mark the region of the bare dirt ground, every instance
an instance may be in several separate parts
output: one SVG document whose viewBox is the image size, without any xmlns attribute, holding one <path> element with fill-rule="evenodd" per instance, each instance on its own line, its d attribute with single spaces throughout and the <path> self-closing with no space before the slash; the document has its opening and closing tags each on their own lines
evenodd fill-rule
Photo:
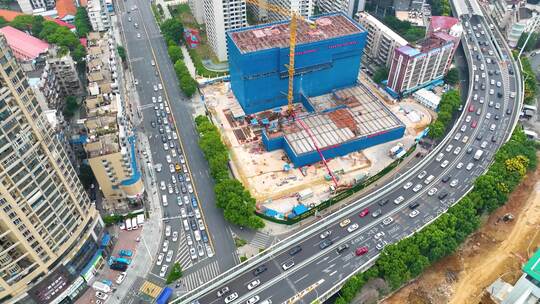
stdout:
<svg viewBox="0 0 540 304">
<path fill-rule="evenodd" d="M 509 283 L 514 284 L 521 275 L 521 266 L 535 251 L 540 245 L 540 167 L 535 172 L 529 173 L 524 181 L 511 196 L 508 203 L 496 211 L 484 221 L 483 226 L 465 242 L 458 252 L 431 267 L 418 279 L 381 302 L 387 304 L 410 303 L 417 304 L 446 303 L 451 304 L 480 303 L 484 304 L 493 303 L 484 291 L 486 287 L 499 277 Z M 507 213 L 514 215 L 515 219 L 509 223 L 498 220 Z"/>
</svg>

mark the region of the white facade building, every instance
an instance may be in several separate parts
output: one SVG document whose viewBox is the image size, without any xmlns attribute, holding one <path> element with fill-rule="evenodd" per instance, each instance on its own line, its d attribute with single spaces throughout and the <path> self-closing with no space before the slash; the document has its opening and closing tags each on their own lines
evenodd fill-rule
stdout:
<svg viewBox="0 0 540 304">
<path fill-rule="evenodd" d="M 106 4 L 104 0 L 88 0 L 87 9 L 89 19 L 92 26 L 93 31 L 102 32 L 108 30 L 110 27 L 110 18 Z"/>
<path fill-rule="evenodd" d="M 190 7 L 192 13 L 195 19 L 198 24 L 204 24 L 204 4 L 202 0 L 188 0 L 188 3 Z"/>
<path fill-rule="evenodd" d="M 364 11 L 366 0 L 318 0 L 317 5 L 322 13 L 327 13 L 340 11 L 344 13 L 351 18 L 355 16 L 357 12 L 361 12 Z"/>
<path fill-rule="evenodd" d="M 433 110 L 437 110 L 438 107 L 440 103 L 441 97 L 437 95 L 431 91 L 426 89 L 421 89 L 413 93 L 413 97 L 421 104 Z"/>
<path fill-rule="evenodd" d="M 23 13 L 32 15 L 34 12 L 34 10 L 38 10 L 40 9 L 45 10 L 49 10 L 54 9 L 56 4 L 55 0 L 17 0 L 18 3 Z"/>
<path fill-rule="evenodd" d="M 227 31 L 240 28 L 247 26 L 247 19 L 246 4 L 245 0 L 204 0 L 204 16 L 209 43 L 218 59 L 219 61 L 227 61 L 227 47 L 225 33 Z"/>
<path fill-rule="evenodd" d="M 366 12 L 361 12 L 357 14 L 359 23 L 363 25 L 368 32 L 364 54 L 376 64 L 376 65 L 389 67 L 395 49 L 407 44 L 407 41 L 370 14 Z"/>
<path fill-rule="evenodd" d="M 278 13 L 271 11 L 266 10 L 264 7 L 265 4 L 282 8 L 286 11 L 292 11 L 300 13 L 300 15 L 306 18 L 311 17 L 313 14 L 315 6 L 315 0 L 257 0 L 262 5 L 248 4 L 248 7 L 258 20 L 265 22 L 273 22 L 291 19 L 289 15 L 284 16 Z"/>
</svg>

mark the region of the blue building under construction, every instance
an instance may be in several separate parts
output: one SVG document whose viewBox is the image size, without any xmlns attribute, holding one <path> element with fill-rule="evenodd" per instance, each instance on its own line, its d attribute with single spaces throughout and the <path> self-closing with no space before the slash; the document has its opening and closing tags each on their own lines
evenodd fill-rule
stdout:
<svg viewBox="0 0 540 304">
<path fill-rule="evenodd" d="M 367 31 L 354 21 L 341 13 L 333 13 L 313 18 L 313 25 L 303 21 L 298 22 L 294 85 L 294 101 L 298 102 L 305 98 L 329 93 L 336 89 L 353 86 L 357 81 L 361 58 L 367 35 Z M 285 21 L 229 31 L 226 36 L 228 48 L 231 87 L 236 98 L 246 114 L 252 114 L 287 104 L 289 51 L 290 36 L 289 29 L 289 22 Z"/>
</svg>

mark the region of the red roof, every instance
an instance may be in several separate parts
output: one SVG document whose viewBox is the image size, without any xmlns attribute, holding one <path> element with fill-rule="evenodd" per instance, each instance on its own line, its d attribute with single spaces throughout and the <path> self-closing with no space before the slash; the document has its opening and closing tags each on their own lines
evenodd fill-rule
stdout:
<svg viewBox="0 0 540 304">
<path fill-rule="evenodd" d="M 16 17 L 20 15 L 24 15 L 26 14 L 16 11 L 8 10 L 4 9 L 0 9 L 0 17 L 3 17 L 6 21 L 11 22 Z M 47 20 L 54 20 L 50 17 L 46 16 L 47 17 L 43 17 Z"/>
<path fill-rule="evenodd" d="M 58 15 L 59 18 L 62 18 L 66 16 L 66 15 L 70 15 L 75 16 L 76 12 L 76 7 L 73 1 L 74 0 L 57 0 L 56 3 L 56 8 Z"/>
<path fill-rule="evenodd" d="M 445 16 L 431 16 L 430 28 L 435 31 L 444 30 L 448 30 L 460 21 L 457 18 Z"/>
<path fill-rule="evenodd" d="M 54 19 L 53 21 L 59 25 L 62 26 L 64 26 L 70 29 L 71 31 L 71 29 L 75 29 L 75 26 L 62 20 L 58 19 Z"/>
<path fill-rule="evenodd" d="M 24 60 L 29 60 L 33 59 L 37 57 L 41 54 L 46 52 L 49 48 L 49 44 L 26 33 L 10 26 L 5 26 L 7 27 L 0 28 L 0 33 L 4 35 L 16 58 Z"/>
</svg>

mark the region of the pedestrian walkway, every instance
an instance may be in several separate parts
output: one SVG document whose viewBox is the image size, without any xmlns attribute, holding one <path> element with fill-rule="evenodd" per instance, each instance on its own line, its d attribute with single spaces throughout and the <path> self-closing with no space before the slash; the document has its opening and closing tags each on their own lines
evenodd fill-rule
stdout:
<svg viewBox="0 0 540 304">
<path fill-rule="evenodd" d="M 195 272 L 185 276 L 182 280 L 183 286 L 186 292 L 194 289 L 206 282 L 207 282 L 216 277 L 221 273 L 219 267 L 217 260 L 214 260 L 213 262 L 201 268 Z"/>
<path fill-rule="evenodd" d="M 155 298 L 158 296 L 162 289 L 161 287 L 149 281 L 145 281 L 140 288 L 139 291 L 153 298 Z"/>
<path fill-rule="evenodd" d="M 273 240 L 273 236 L 260 232 L 257 231 L 254 236 L 252 240 L 249 243 L 253 246 L 260 249 L 266 248 L 271 244 Z"/>
<path fill-rule="evenodd" d="M 188 244 L 187 246 L 185 231 L 181 229 L 180 233 L 179 242 L 180 242 L 178 252 L 176 258 L 176 262 L 180 264 L 182 270 L 184 271 L 188 269 L 193 265 L 189 251 Z"/>
</svg>

